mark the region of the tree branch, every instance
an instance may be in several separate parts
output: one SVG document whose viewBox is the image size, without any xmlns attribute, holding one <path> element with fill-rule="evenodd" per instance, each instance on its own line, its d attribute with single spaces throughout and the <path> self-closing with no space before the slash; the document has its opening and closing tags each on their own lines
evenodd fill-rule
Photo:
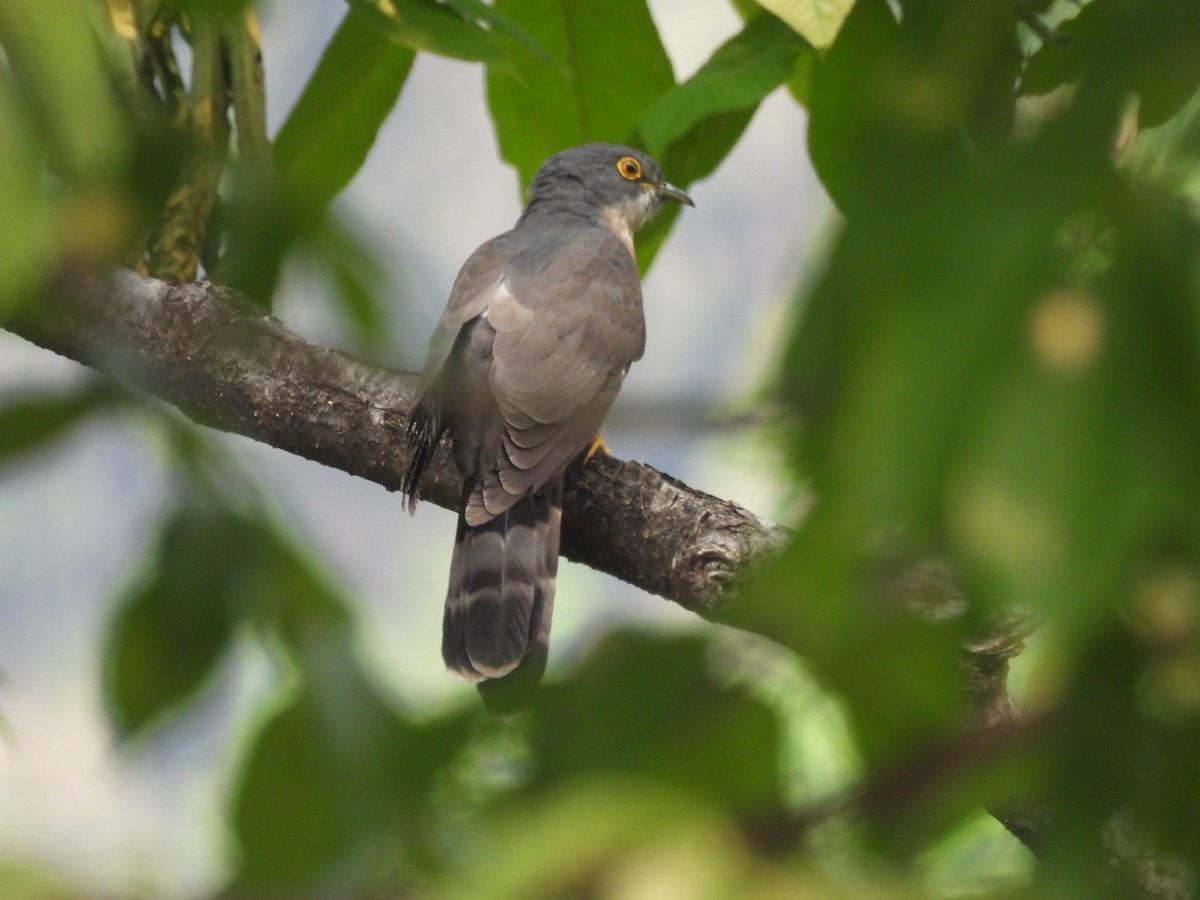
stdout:
<svg viewBox="0 0 1200 900">
<path fill-rule="evenodd" d="M 49 308 L 8 323 L 8 329 L 43 347 L 127 381 L 175 405 L 199 423 L 239 434 L 397 490 L 408 458 L 404 432 L 416 389 L 416 376 L 366 364 L 346 354 L 302 339 L 237 292 L 208 283 L 170 283 L 117 269 L 102 277 L 72 275 L 61 278 L 53 289 Z M 569 476 L 562 548 L 564 555 L 665 598 L 712 621 L 723 619 L 736 572 L 781 543 L 787 531 L 732 503 L 697 491 L 648 466 L 599 455 Z M 424 481 L 423 496 L 446 508 L 456 508 L 460 488 L 445 442 Z"/>
</svg>

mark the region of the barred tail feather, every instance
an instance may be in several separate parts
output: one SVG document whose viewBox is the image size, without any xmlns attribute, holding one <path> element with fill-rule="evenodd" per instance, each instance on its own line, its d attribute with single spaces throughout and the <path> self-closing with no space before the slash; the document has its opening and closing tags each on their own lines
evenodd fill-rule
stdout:
<svg viewBox="0 0 1200 900">
<path fill-rule="evenodd" d="M 524 497 L 505 512 L 478 526 L 469 526 L 460 511 L 443 624 L 443 657 L 447 667 L 473 682 L 504 677 L 529 658 L 528 665 L 544 669 L 552 617 L 561 520 L 562 486 L 561 478 L 541 492 Z M 464 490 L 464 507 L 472 485 Z"/>
</svg>

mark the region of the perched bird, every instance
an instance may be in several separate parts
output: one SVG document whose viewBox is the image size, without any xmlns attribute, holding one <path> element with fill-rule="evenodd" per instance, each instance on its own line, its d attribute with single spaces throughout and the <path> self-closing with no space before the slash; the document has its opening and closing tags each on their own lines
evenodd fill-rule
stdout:
<svg viewBox="0 0 1200 900">
<path fill-rule="evenodd" d="M 443 623 L 442 655 L 447 667 L 474 682 L 504 677 L 529 657 L 523 669 L 538 678 L 545 666 L 555 590 L 565 468 L 577 457 L 600 446 L 599 431 L 631 363 L 643 356 L 645 333 L 640 280 L 634 256 L 633 234 L 667 200 L 694 206 L 687 194 L 665 181 L 657 164 L 646 154 L 625 146 L 596 143 L 565 150 L 547 159 L 534 176 L 526 205 L 513 229 L 484 243 L 469 257 L 456 278 L 446 308 L 435 331 L 408 431 L 411 454 L 402 489 L 414 510 L 421 477 L 443 432 L 449 432 L 463 485 Z"/>
</svg>

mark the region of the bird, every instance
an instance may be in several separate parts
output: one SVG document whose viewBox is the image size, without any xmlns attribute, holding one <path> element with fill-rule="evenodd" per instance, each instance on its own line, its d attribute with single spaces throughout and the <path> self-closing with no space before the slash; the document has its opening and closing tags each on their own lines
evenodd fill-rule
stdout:
<svg viewBox="0 0 1200 900">
<path fill-rule="evenodd" d="M 645 152 L 619 144 L 591 143 L 560 151 L 544 160 L 530 184 L 525 205 L 514 227 L 480 245 L 461 266 L 430 344 L 407 429 L 409 458 L 400 484 L 411 514 L 416 509 L 421 479 L 443 434 L 449 433 L 462 486 L 443 620 L 442 656 L 447 669 L 477 684 L 503 678 L 520 667 L 536 684 L 545 669 L 554 601 L 566 467 L 579 457 L 605 450 L 600 428 L 632 363 L 644 355 L 645 333 L 641 283 L 635 257 L 634 234 L 666 201 L 695 206 L 688 194 L 664 180 L 659 165 Z"/>
</svg>

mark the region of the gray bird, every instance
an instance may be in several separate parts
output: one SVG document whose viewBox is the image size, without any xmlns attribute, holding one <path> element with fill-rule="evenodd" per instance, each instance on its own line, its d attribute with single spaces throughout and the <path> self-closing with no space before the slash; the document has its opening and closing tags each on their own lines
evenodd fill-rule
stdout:
<svg viewBox="0 0 1200 900">
<path fill-rule="evenodd" d="M 665 181 L 656 162 L 630 147 L 595 143 L 564 150 L 546 160 L 533 179 L 527 203 L 515 227 L 481 245 L 462 266 L 431 344 L 408 434 L 411 454 L 402 489 L 415 509 L 421 477 L 443 432 L 449 431 L 463 487 L 444 614 L 442 656 L 447 667 L 474 682 L 504 677 L 529 657 L 525 668 L 536 680 L 545 666 L 555 590 L 565 469 L 575 458 L 600 446 L 599 431 L 631 363 L 643 356 L 645 333 L 640 279 L 634 256 L 633 234 L 667 200 L 694 205 L 688 195 Z"/>
</svg>

